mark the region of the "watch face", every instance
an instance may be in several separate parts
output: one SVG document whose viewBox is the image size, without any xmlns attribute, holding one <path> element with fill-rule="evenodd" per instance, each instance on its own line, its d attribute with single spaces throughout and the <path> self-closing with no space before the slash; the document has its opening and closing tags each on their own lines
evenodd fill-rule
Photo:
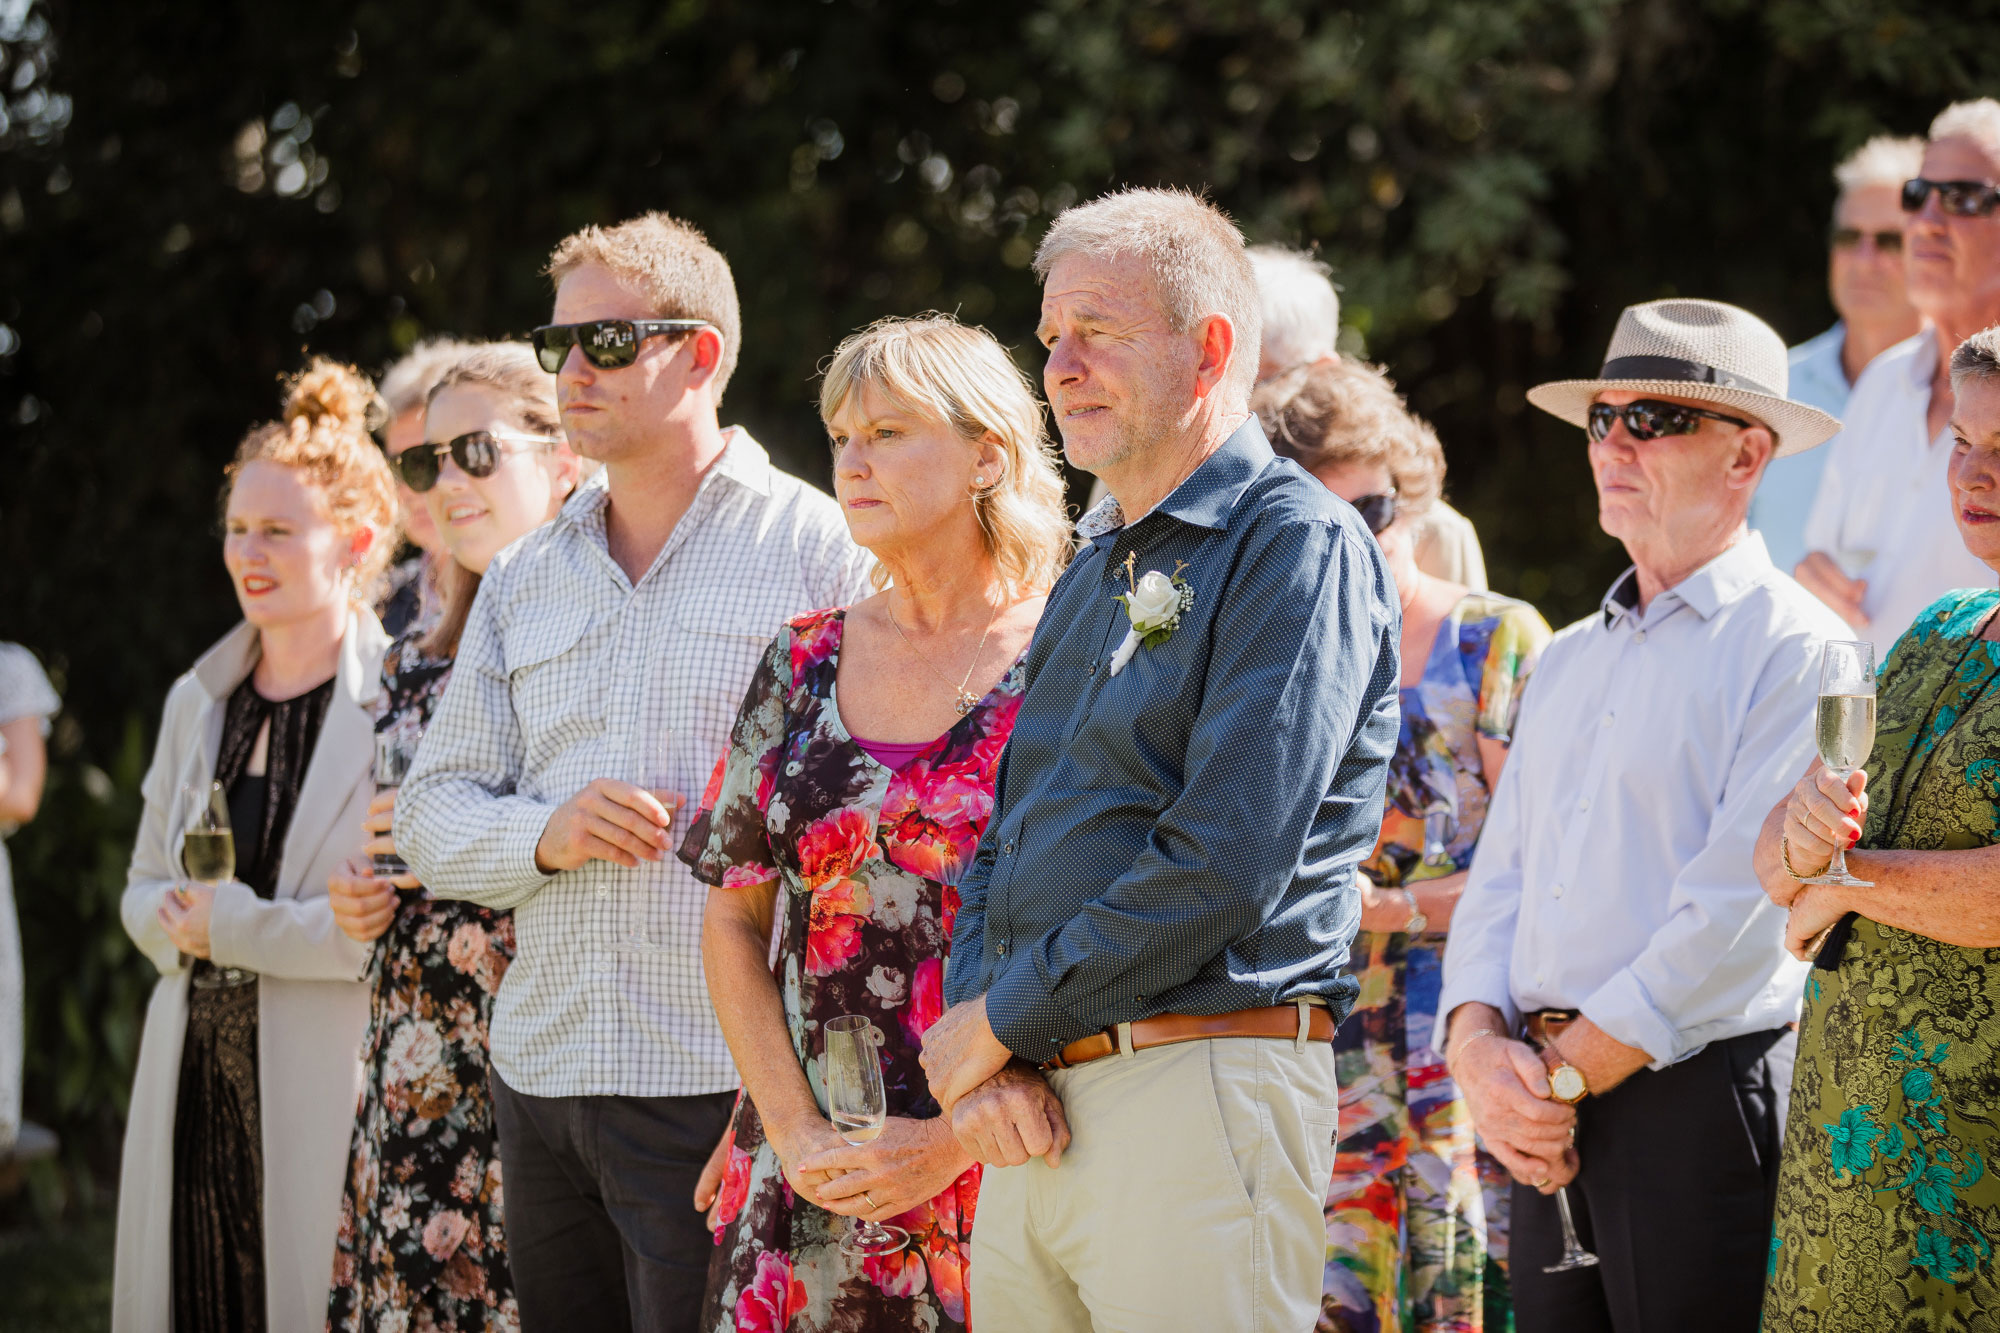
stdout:
<svg viewBox="0 0 2000 1333">
<path fill-rule="evenodd" d="M 1580 1072 L 1572 1066 L 1564 1065 L 1551 1072 L 1550 1079 L 1552 1093 L 1556 1099 L 1566 1102 L 1573 1102 L 1583 1097 L 1586 1090 L 1585 1080 Z"/>
</svg>

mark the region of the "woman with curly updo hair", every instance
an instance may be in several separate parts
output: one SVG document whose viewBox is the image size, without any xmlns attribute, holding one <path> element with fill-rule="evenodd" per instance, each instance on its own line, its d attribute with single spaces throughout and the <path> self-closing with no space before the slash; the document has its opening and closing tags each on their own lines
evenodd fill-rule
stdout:
<svg viewBox="0 0 2000 1333">
<path fill-rule="evenodd" d="M 373 792 L 372 708 L 386 641 L 368 597 L 395 545 L 395 495 L 387 464 L 368 433 L 380 410 L 371 384 L 352 368 L 318 360 L 287 383 L 283 418 L 250 431 L 225 471 L 223 560 L 244 619 L 171 688 L 151 766 L 122 909 L 126 931 L 160 973 L 147 1014 L 129 1113 L 120 1189 L 113 1322 L 115 1330 L 289 1330 L 321 1326 L 368 1000 L 361 979 L 370 950 L 338 930 L 326 896 L 329 874 L 364 845 L 363 819 Z M 234 849 L 228 864 L 216 864 L 212 844 L 188 836 L 208 806 L 226 808 Z"/>
</svg>

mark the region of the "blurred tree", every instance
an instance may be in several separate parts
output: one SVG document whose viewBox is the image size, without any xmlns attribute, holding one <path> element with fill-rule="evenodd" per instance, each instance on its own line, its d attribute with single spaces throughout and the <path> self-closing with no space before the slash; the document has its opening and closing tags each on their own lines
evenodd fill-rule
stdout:
<svg viewBox="0 0 2000 1333">
<path fill-rule="evenodd" d="M 1577 433 L 1525 408 L 1526 384 L 1593 369 L 1621 306 L 1675 291 L 1739 301 L 1797 340 L 1824 326 L 1823 245 L 1835 157 L 1878 128 L 1918 133 L 1946 100 L 2000 88 L 1995 0 L 1925 6 L 1906 0 L 1386 0 L 1342 7 L 1283 0 L 1033 0 L 998 6 L 919 0 L 735 6 L 696 0 L 452 0 L 236 6 L 0 0 L 0 609 L 0 635 L 30 642 L 63 677 L 68 707 L 48 813 L 15 842 L 32 973 L 30 1109 L 71 1131 L 81 1160 L 110 1142 L 144 968 L 116 934 L 115 891 L 138 771 L 167 684 L 235 618 L 212 522 L 220 463 L 309 347 L 377 366 L 424 333 L 520 334 L 547 314 L 544 256 L 573 227 L 661 206 L 701 224 L 735 263 L 749 333 L 725 414 L 750 426 L 789 468 L 823 481 L 827 464 L 812 407 L 814 368 L 844 332 L 879 315 L 943 307 L 990 326 L 1034 368 L 1032 248 L 1052 214 L 1119 182 L 1206 189 L 1257 238 L 1318 246 L 1345 289 L 1349 345 L 1385 362 L 1447 441 L 1453 497 L 1481 526 L 1497 586 L 1533 599 L 1558 622 L 1587 610 L 1622 560 L 1600 531 Z"/>
</svg>

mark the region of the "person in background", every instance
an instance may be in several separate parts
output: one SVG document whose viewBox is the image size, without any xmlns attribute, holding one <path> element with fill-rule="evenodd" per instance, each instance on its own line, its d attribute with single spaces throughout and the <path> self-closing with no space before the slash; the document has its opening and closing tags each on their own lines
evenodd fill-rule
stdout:
<svg viewBox="0 0 2000 1333">
<path fill-rule="evenodd" d="M 372 712 L 386 640 L 368 602 L 395 540 L 395 494 L 387 463 L 367 431 L 374 390 L 353 369 L 318 360 L 290 383 L 283 419 L 250 432 L 226 472 L 223 559 L 245 619 L 172 686 L 143 792 L 144 805 L 121 909 L 126 931 L 161 974 L 147 1011 L 128 1117 L 120 1179 L 112 1324 L 117 1333 L 232 1333 L 321 1327 L 367 1007 L 366 948 L 338 930 L 325 892 L 331 873 L 361 849 L 372 788 Z M 212 782 L 225 792 L 234 842 L 234 874 L 215 884 L 190 882 L 182 837 L 208 800 Z"/>
<path fill-rule="evenodd" d="M 1672 298 L 1625 309 L 1597 378 L 1536 385 L 1528 401 L 1585 430 L 1601 525 L 1633 559 L 1594 612 L 1553 639 L 1524 698 L 1510 753 L 1448 939 L 1439 1012 L 1448 1016 L 1447 1066 L 1470 1105 L 1482 1142 L 1512 1173 L 1509 1280 L 1521 1333 L 1749 1330 L 1756 1324 L 1803 968 L 1785 955 L 1783 916 L 1762 893 L 1749 861 L 1759 823 L 1810 753 L 1821 645 L 1843 636 L 1839 619 L 1774 566 L 1746 520 L 1749 499 L 1771 454 L 1818 446 L 1840 426 L 1828 413 L 1786 399 L 1787 351 L 1776 332 L 1746 311 L 1717 302 Z M 1602 1264 L 1550 1274 L 1565 1248 L 1554 1191 L 1565 1186 L 1580 1240 Z"/>
<path fill-rule="evenodd" d="M 18 1150 L 46 1151 L 48 1130 L 25 1127 L 22 1118 L 25 980 L 19 929 L 4 838 L 37 815 L 46 772 L 46 736 L 61 704 L 35 656 L 22 645 L 0 642 L 0 1164 L 15 1156 Z"/>
<path fill-rule="evenodd" d="M 1789 910 L 1788 941 L 1801 958 L 1818 954 L 1807 984 L 1761 1326 L 1768 1333 L 1872 1333 L 1884 1329 L 1985 1330 L 2000 1310 L 2000 1132 L 1993 1115 L 2000 1048 L 2000 704 L 2000 592 L 1981 589 L 1950 592 L 1922 613 L 1890 653 L 1879 679 L 1874 745 L 1863 766 L 1844 781 L 1816 760 L 1766 820 L 1756 851 L 1757 872 L 1774 903 Z M 2000 571 L 2000 327 L 1975 334 L 1954 352 L 1951 482 L 1957 530 L 1970 553 Z M 1802 884 L 1825 870 L 1835 849 L 1849 847 L 1848 871 L 1866 886 Z"/>
<path fill-rule="evenodd" d="M 1334 1174 L 1326 1204 L 1327 1266 L 1319 1328 L 1335 1333 L 1391 1328 L 1436 1333 L 1508 1328 L 1505 1272 L 1507 1173 L 1475 1141 L 1470 1113 L 1444 1066 L 1436 1005 L 1445 939 L 1509 744 L 1521 690 L 1551 635 L 1546 622 L 1528 605 L 1439 580 L 1416 565 L 1414 535 L 1443 486 L 1445 459 L 1428 425 L 1409 413 L 1381 372 L 1348 359 L 1320 363 L 1261 385 L 1252 400 L 1273 446 L 1359 510 L 1382 549 L 1401 600 L 1401 726 L 1379 840 L 1361 875 L 1362 915 L 1352 954 L 1361 997 L 1334 1040 L 1343 1103 Z"/>
<path fill-rule="evenodd" d="M 1949 589 L 1994 586 L 1995 573 L 1968 552 L 1954 525 L 1947 473 L 1952 453 L 1949 356 L 1964 339 L 2000 320 L 2000 101 L 1982 99 L 1950 105 L 1931 123 L 1919 175 L 1904 185 L 1906 284 L 1910 302 L 1930 326 L 1875 358 L 1856 383 L 1806 528 L 1808 554 L 1796 571 L 1799 581 L 1834 609 L 1883 659 L 1920 611 Z"/>
<path fill-rule="evenodd" d="M 1842 161 L 1833 173 L 1839 189 L 1834 205 L 1829 244 L 1828 291 L 1839 318 L 1831 328 L 1790 350 L 1790 396 L 1839 418 L 1844 416 L 1851 386 L 1875 356 L 1919 332 L 1921 321 L 1906 292 L 1903 239 L 1905 218 L 1900 201 L 1902 184 L 1921 172 L 1922 139 L 1885 136 L 1871 138 Z M 1805 529 L 1831 446 L 1773 460 L 1752 499 L 1749 522 L 1764 538 L 1775 565 L 1792 571 L 1806 555 Z"/>
<path fill-rule="evenodd" d="M 402 532 L 416 553 L 390 567 L 377 609 L 386 634 L 399 641 L 412 626 L 426 622 L 438 611 L 435 580 L 446 558 L 440 534 L 423 500 L 410 490 L 398 473 L 396 481 Z M 383 449 L 392 466 L 403 452 L 424 440 L 424 407 L 431 390 L 474 345 L 442 338 L 422 341 L 384 370 L 378 388 L 388 416 L 382 432 Z"/>
<path fill-rule="evenodd" d="M 334 1333 L 400 1327 L 500 1332 L 520 1326 L 504 1240 L 502 1178 L 487 1082 L 488 1033 L 493 1000 L 515 951 L 511 914 L 432 896 L 410 875 L 378 879 L 363 860 L 352 863 L 328 885 L 336 920 L 351 938 L 372 946 L 370 1024 L 362 1046 L 363 1082 L 341 1207 L 326 1323 Z M 465 346 L 431 391 L 421 441 L 396 456 L 399 481 L 418 498 L 446 553 L 436 623 L 406 631 L 385 656 L 375 727 L 377 736 L 412 754 L 441 696 L 482 575 L 497 552 L 553 517 L 581 479 L 582 464 L 562 436 L 553 383 L 524 343 Z M 395 855 L 390 828 L 397 791 L 379 793 L 369 810 L 370 854 Z"/>
<path fill-rule="evenodd" d="M 702 1327 L 709 1333 L 748 1328 L 776 1291 L 794 1332 L 964 1330 L 971 1223 L 981 1174 L 931 1097 L 917 1059 L 922 1036 L 937 1017 L 960 880 L 986 826 L 1000 758 L 1024 689 L 1022 660 L 1047 592 L 1070 552 L 1060 478 L 1039 402 L 1007 352 L 988 332 L 930 316 L 880 322 L 842 342 L 824 374 L 820 412 L 833 444 L 835 489 L 856 542 L 878 559 L 877 593 L 851 607 L 801 616 L 775 637 L 742 705 L 714 795 L 691 826 L 681 854 L 712 887 L 704 930 L 705 975 L 746 1088 L 714 1210 L 720 1234 Z M 850 1148 L 835 1130 L 821 1101 L 820 1030 L 842 1014 L 868 1015 L 879 1032 L 890 1116 L 879 1139 Z M 839 1246 L 850 1226 L 829 1213 L 890 1223 L 910 1233 L 909 1249 L 888 1259 L 845 1256 Z M 772 959 L 773 916 L 783 931 Z"/>
<path fill-rule="evenodd" d="M 462 635 L 452 678 L 394 810 L 394 841 L 432 894 L 514 912 L 517 952 L 496 1000 L 490 1032 L 492 1093 L 506 1179 L 507 1253 L 524 1329 L 692 1330 L 698 1318 L 714 1240 L 689 1201 L 724 1130 L 739 1081 L 701 976 L 701 923 L 708 890 L 670 853 L 669 831 L 684 795 L 701 791 L 767 644 L 792 616 L 864 596 L 872 561 L 853 545 L 834 499 L 777 469 L 744 429 L 720 427 L 717 411 L 741 347 L 739 300 L 728 263 L 695 228 L 659 212 L 568 236 L 551 256 L 555 322 L 532 335 L 573 449 L 603 465 L 556 517 L 491 560 Z"/>
</svg>

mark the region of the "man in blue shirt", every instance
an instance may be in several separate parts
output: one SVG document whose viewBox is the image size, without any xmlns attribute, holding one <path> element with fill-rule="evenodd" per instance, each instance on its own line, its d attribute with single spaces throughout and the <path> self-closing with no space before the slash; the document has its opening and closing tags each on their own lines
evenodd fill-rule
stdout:
<svg viewBox="0 0 2000 1333">
<path fill-rule="evenodd" d="M 1258 359 L 1259 300 L 1240 232 L 1217 210 L 1187 193 L 1132 189 L 1065 212 L 1042 241 L 1044 382 L 1070 462 L 1105 479 L 1112 495 L 1078 526 L 1088 543 L 1055 586 L 1027 659 L 1028 685 L 1002 766 L 996 809 L 962 893 L 944 992 L 950 1008 L 925 1037 L 925 1070 L 963 1145 L 987 1164 L 970 1273 L 982 1329 L 1308 1328 L 1316 1319 L 1324 1260 L 1323 1208 L 1339 1114 L 1330 1038 L 1356 987 L 1343 970 L 1360 911 L 1354 870 L 1377 841 L 1387 768 L 1398 735 L 1398 602 L 1378 549 L 1354 510 L 1271 450 L 1247 404 Z"/>
</svg>

